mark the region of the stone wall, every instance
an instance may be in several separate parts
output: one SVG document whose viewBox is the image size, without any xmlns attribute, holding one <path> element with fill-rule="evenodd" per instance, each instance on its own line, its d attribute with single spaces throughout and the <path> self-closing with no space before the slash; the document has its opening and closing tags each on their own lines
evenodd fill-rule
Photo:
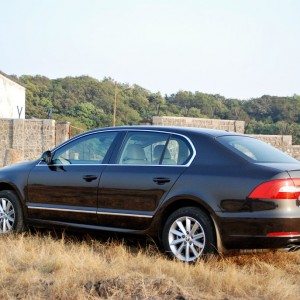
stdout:
<svg viewBox="0 0 300 300">
<path fill-rule="evenodd" d="M 156 116 L 153 119 L 153 125 L 170 126 L 181 126 L 188 127 L 207 128 L 225 130 L 240 133 L 244 133 L 245 127 L 245 122 L 243 121 L 228 120 L 212 119 L 194 118 L 184 117 L 176 117 L 164 116 L 160 117 Z M 246 134 L 249 136 L 259 139 L 272 145 L 280 149 L 296 158 L 300 161 L 300 145 L 292 145 L 292 135 L 257 135 Z"/>
<path fill-rule="evenodd" d="M 292 136 L 290 135 L 271 135 L 253 134 L 247 134 L 247 136 L 250 136 L 256 138 L 272 145 L 275 146 L 275 147 L 285 151 L 290 151 L 292 146 Z"/>
<path fill-rule="evenodd" d="M 16 119 L 0 119 L 0 167 L 21 160 L 30 160 L 38 158 L 45 151 L 54 147 L 69 138 L 69 122 L 59 123 L 53 120 L 48 120 L 32 119 L 28 120 Z"/>
<path fill-rule="evenodd" d="M 211 119 L 198 118 L 184 117 L 178 117 L 162 116 L 164 117 L 157 116 L 153 116 L 153 125 L 172 126 L 194 127 L 203 128 L 212 128 L 222 130 L 232 131 L 235 132 L 244 133 L 245 123 L 244 121 L 229 120 Z"/>
<path fill-rule="evenodd" d="M 45 151 L 52 148 L 68 139 L 70 135 L 70 124 L 67 122 L 57 122 L 53 120 L 27 119 L 0 119 L 0 167 L 6 165 L 19 161 L 37 159 Z M 182 126 L 197 127 L 219 129 L 242 133 L 244 132 L 244 122 L 240 121 L 209 119 L 186 118 L 180 117 L 153 117 L 153 125 L 178 126 Z M 264 141 L 286 152 L 300 160 L 300 145 L 292 145 L 292 136 L 288 135 L 249 135 Z"/>
<path fill-rule="evenodd" d="M 264 135 L 246 134 L 248 135 L 261 140 L 270 144 L 279 149 L 283 150 L 283 151 L 299 160 L 300 160 L 300 145 L 293 145 L 292 142 L 292 136 L 290 135 Z"/>
<path fill-rule="evenodd" d="M 70 123 L 68 122 L 56 122 L 55 127 L 55 144 L 56 146 L 62 143 L 70 138 Z"/>
<path fill-rule="evenodd" d="M 299 160 L 300 160 L 300 145 L 292 145 L 292 146 L 291 148 L 293 157 L 294 157 Z"/>
</svg>

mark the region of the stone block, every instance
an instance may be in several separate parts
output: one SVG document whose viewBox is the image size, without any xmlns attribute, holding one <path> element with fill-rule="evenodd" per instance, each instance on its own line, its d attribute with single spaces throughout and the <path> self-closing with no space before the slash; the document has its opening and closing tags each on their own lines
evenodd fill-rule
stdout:
<svg viewBox="0 0 300 300">
<path fill-rule="evenodd" d="M 290 135 L 269 135 L 253 134 L 249 135 L 248 133 L 248 137 L 249 136 L 256 138 L 272 145 L 284 151 L 287 151 L 291 148 L 292 144 L 292 136 Z"/>
<path fill-rule="evenodd" d="M 229 120 L 214 119 L 196 118 L 186 117 L 164 116 L 154 116 L 152 120 L 153 125 L 164 126 L 182 126 L 187 127 L 206 128 L 223 130 L 236 132 L 240 133 L 244 133 L 245 125 L 245 121 Z"/>
<path fill-rule="evenodd" d="M 55 144 L 56 146 L 62 143 L 70 138 L 70 123 L 68 122 L 57 122 L 55 128 Z"/>
<path fill-rule="evenodd" d="M 17 149 L 13 149 L 9 148 L 11 149 L 6 149 L 5 152 L 4 162 L 4 166 L 9 165 L 22 161 L 24 159 L 23 152 L 22 150 Z"/>
<path fill-rule="evenodd" d="M 300 145 L 293 145 L 291 148 L 291 152 L 293 157 L 299 160 L 300 160 Z"/>
</svg>

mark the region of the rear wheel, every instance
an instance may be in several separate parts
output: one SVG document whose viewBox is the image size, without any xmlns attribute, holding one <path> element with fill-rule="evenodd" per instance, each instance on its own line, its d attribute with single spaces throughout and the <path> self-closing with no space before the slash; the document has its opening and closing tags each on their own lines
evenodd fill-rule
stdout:
<svg viewBox="0 0 300 300">
<path fill-rule="evenodd" d="M 19 232 L 23 230 L 24 226 L 23 215 L 22 207 L 21 206 L 18 198 L 14 192 L 9 190 L 4 190 L 6 191 L 0 191 L 0 234 L 3 234 L 15 231 L 15 232 Z"/>
<path fill-rule="evenodd" d="M 171 256 L 185 262 L 193 262 L 207 254 L 216 253 L 214 229 L 208 216 L 201 210 L 195 207 L 185 207 L 178 210 L 171 214 L 167 220 L 164 227 L 162 237 L 163 246 L 166 252 Z"/>
</svg>

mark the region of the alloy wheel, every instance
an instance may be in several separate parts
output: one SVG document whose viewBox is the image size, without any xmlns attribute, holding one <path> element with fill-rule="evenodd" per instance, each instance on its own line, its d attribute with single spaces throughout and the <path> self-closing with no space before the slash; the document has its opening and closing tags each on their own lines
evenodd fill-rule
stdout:
<svg viewBox="0 0 300 300">
<path fill-rule="evenodd" d="M 195 219 L 186 215 L 175 220 L 170 227 L 168 236 L 169 246 L 174 256 L 183 261 L 188 262 L 196 261 L 195 260 L 200 257 L 205 247 L 206 240 L 205 235 L 203 228 L 199 222 Z"/>
<path fill-rule="evenodd" d="M 6 198 L 0 198 L 0 234 L 8 232 L 12 230 L 15 222 L 15 211 L 13 206 L 11 202 Z"/>
</svg>

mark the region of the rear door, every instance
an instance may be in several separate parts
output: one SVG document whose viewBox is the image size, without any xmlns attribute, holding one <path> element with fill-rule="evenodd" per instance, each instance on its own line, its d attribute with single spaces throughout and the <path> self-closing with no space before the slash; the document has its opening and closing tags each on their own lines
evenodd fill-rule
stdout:
<svg viewBox="0 0 300 300">
<path fill-rule="evenodd" d="M 194 155 L 194 151 L 192 147 L 186 139 L 182 137 L 163 132 L 145 131 L 128 131 L 120 150 L 116 151 L 111 163 L 105 168 L 100 182 L 98 204 L 98 213 L 99 225 L 127 229 L 143 229 L 147 228 L 157 207 L 186 168 Z"/>
</svg>

